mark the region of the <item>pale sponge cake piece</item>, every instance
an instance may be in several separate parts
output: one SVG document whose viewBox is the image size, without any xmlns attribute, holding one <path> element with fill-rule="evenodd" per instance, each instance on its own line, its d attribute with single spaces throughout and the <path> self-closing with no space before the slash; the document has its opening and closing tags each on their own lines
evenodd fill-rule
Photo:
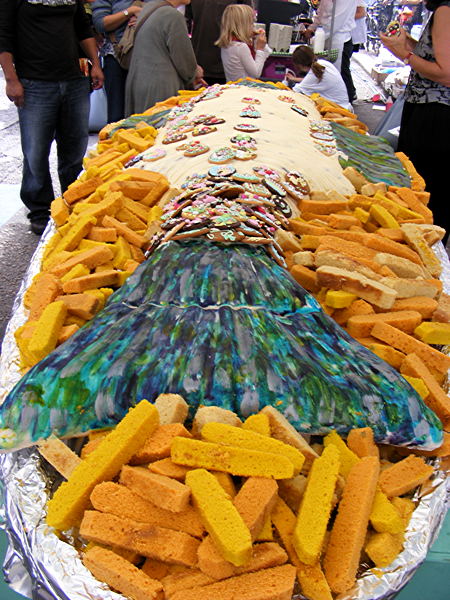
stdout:
<svg viewBox="0 0 450 600">
<path fill-rule="evenodd" d="M 278 486 L 276 481 L 272 479 L 259 477 L 250 477 L 244 483 L 234 499 L 233 503 L 250 531 L 253 541 L 257 538 L 277 501 Z"/>
<path fill-rule="evenodd" d="M 300 474 L 290 479 L 279 480 L 278 484 L 279 486 L 279 495 L 296 514 L 298 510 L 306 487 L 307 478 L 303 475 Z"/>
<path fill-rule="evenodd" d="M 361 552 L 365 539 L 369 517 L 372 507 L 376 489 L 379 472 L 379 460 L 375 457 L 365 457 L 355 464 L 348 475 L 336 518 L 329 539 L 323 562 L 325 575 L 332 591 L 336 593 L 345 592 L 353 586 L 359 564 Z"/>
<path fill-rule="evenodd" d="M 52 437 L 38 442 L 38 452 L 67 480 L 80 461 L 80 458 L 62 441 L 55 437 Z"/>
<path fill-rule="evenodd" d="M 271 433 L 272 437 L 296 448 L 304 455 L 307 462 L 313 460 L 319 456 L 311 447 L 304 438 L 289 422 L 278 410 L 268 404 L 260 412 L 269 418 Z"/>
<path fill-rule="evenodd" d="M 233 475 L 247 477 L 251 476 L 270 477 L 277 479 L 284 479 L 294 477 L 294 465 L 288 458 L 280 454 L 275 454 L 220 444 L 210 443 L 192 439 L 176 437 L 172 443 L 171 452 L 171 457 L 174 462 L 182 465 L 226 472 Z"/>
<path fill-rule="evenodd" d="M 190 504 L 185 511 L 177 513 L 165 510 L 145 500 L 125 486 L 114 482 L 102 482 L 95 487 L 90 496 L 90 500 L 94 508 L 99 511 L 125 517 L 140 522 L 185 532 L 195 537 L 202 537 L 205 530 L 196 510 Z"/>
<path fill-rule="evenodd" d="M 161 561 L 193 568 L 197 562 L 197 552 L 200 542 L 195 538 L 183 532 L 178 531 L 134 521 L 130 519 L 96 511 L 86 510 L 80 526 L 80 535 L 87 540 L 110 546 L 115 546 L 132 550 L 145 557 L 154 558 Z"/>
<path fill-rule="evenodd" d="M 189 407 L 181 395 L 175 394 L 160 394 L 155 401 L 154 404 L 159 413 L 160 423 L 162 425 L 173 423 L 184 423 L 187 417 Z"/>
<path fill-rule="evenodd" d="M 422 458 L 415 456 L 409 456 L 404 459 L 383 470 L 380 475 L 379 484 L 381 489 L 388 497 L 399 496 L 412 490 L 419 485 L 423 484 L 433 473 L 433 467 L 426 464 Z"/>
<path fill-rule="evenodd" d="M 150 472 L 148 468 L 124 465 L 121 470 L 119 482 L 127 487 L 146 500 L 159 507 L 172 512 L 177 513 L 182 512 L 188 508 L 190 497 L 190 491 L 189 487 L 175 480 L 165 476 Z"/>
<path fill-rule="evenodd" d="M 164 596 L 162 584 L 159 581 L 152 579 L 142 571 L 126 560 L 108 549 L 95 546 L 86 552 L 83 558 L 83 563 L 97 579 L 107 584 L 115 590 L 135 600 L 162 600 Z"/>
<path fill-rule="evenodd" d="M 204 600 L 219 600 L 227 598 L 238 598 L 242 600 L 290 600 L 292 596 L 296 573 L 296 569 L 291 565 L 283 565 L 275 567 L 241 575 L 197 588 L 193 588 L 176 592 L 170 600 L 196 600 L 200 597 Z"/>
<path fill-rule="evenodd" d="M 300 560 L 309 565 L 315 564 L 319 559 L 321 553 L 332 508 L 332 504 L 337 478 L 339 473 L 340 457 L 339 451 L 336 446 L 332 445 L 325 448 L 321 456 L 313 462 L 308 478 L 306 489 L 301 502 L 293 537 L 294 547 Z"/>
<path fill-rule="evenodd" d="M 372 304 L 384 309 L 390 309 L 394 303 L 398 292 L 375 280 L 367 277 L 358 273 L 334 267 L 323 266 L 316 269 L 319 285 L 325 287 L 332 289 L 340 289 L 354 294 Z"/>
<path fill-rule="evenodd" d="M 295 448 L 276 439 L 251 431 L 221 423 L 208 423 L 203 426 L 201 433 L 201 437 L 208 442 L 217 443 L 229 446 L 233 446 L 250 450 L 256 450 L 280 455 L 289 459 L 294 466 L 294 474 L 298 474 L 302 468 L 305 458 L 303 454 Z"/>
<path fill-rule="evenodd" d="M 242 423 L 237 415 L 233 412 L 219 407 L 211 406 L 205 406 L 198 409 L 195 415 L 192 426 L 192 435 L 197 436 L 200 434 L 203 427 L 206 423 L 213 422 L 227 424 L 236 427 L 240 427 Z"/>
<path fill-rule="evenodd" d="M 193 499 L 205 527 L 223 557 L 235 566 L 242 566 L 250 560 L 252 552 L 252 541 L 250 531 L 243 519 L 222 487 L 212 474 L 204 469 L 195 469 L 186 474 L 186 484 L 190 487 Z"/>
<path fill-rule="evenodd" d="M 170 457 L 170 449 L 173 438 L 177 436 L 186 437 L 192 437 L 189 431 L 180 423 L 169 423 L 171 424 L 160 425 L 144 444 L 140 450 L 130 459 L 130 465 L 136 465 L 143 464 L 159 460 L 165 458 Z"/>
<path fill-rule="evenodd" d="M 144 399 L 130 410 L 114 430 L 102 439 L 98 447 L 84 460 L 75 468 L 68 480 L 59 487 L 48 504 L 47 511 L 47 525 L 62 531 L 78 524 L 81 519 L 83 512 L 88 505 L 91 492 L 97 484 L 103 481 L 112 479 L 137 451 L 156 428 L 159 423 L 159 416 L 156 408 Z"/>
<path fill-rule="evenodd" d="M 149 577 L 156 580 L 161 581 L 164 577 L 168 575 L 170 567 L 169 565 L 155 559 L 147 558 L 141 567 L 141 570 Z"/>
</svg>

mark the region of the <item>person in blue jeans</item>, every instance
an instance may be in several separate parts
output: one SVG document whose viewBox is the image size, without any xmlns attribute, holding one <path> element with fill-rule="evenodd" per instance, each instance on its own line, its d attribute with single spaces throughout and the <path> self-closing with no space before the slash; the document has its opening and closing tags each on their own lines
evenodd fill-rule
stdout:
<svg viewBox="0 0 450 600">
<path fill-rule="evenodd" d="M 99 89 L 103 83 L 103 74 L 100 66 L 95 39 L 81 0 L 3 0 L 0 4 L 0 62 L 6 81 L 6 95 L 18 108 L 23 160 L 21 198 L 27 209 L 32 231 L 39 236 L 43 233 L 49 219 L 50 207 L 54 194 L 49 167 L 49 155 L 52 142 L 57 141 L 58 173 L 62 193 L 74 181 L 82 169 L 82 160 L 86 151 L 88 139 L 89 102 L 90 82 L 80 71 L 79 54 L 80 48 L 92 63 L 91 76 L 93 89 Z"/>
<path fill-rule="evenodd" d="M 127 27 L 134 26 L 142 7 L 130 0 L 95 0 L 92 6 L 92 12 L 93 24 L 96 31 L 104 35 L 104 43 L 100 50 L 103 61 L 103 68 L 105 76 L 105 88 L 107 100 L 107 119 L 108 123 L 116 122 L 124 118 L 125 96 L 125 85 L 128 71 L 122 68 L 114 56 L 114 44 L 120 41 Z"/>
</svg>

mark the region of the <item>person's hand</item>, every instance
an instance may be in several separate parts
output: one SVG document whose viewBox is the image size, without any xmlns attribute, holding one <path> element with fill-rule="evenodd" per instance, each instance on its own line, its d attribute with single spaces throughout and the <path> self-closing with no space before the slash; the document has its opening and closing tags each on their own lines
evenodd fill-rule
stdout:
<svg viewBox="0 0 450 600">
<path fill-rule="evenodd" d="M 266 34 L 264 29 L 259 29 L 255 34 L 255 50 L 262 50 L 266 47 L 267 41 Z"/>
<path fill-rule="evenodd" d="M 128 27 L 131 27 L 136 25 L 137 21 L 137 17 L 138 16 L 134 15 L 133 16 L 132 15 L 128 21 Z"/>
<path fill-rule="evenodd" d="M 410 46 L 411 42 L 407 38 L 405 30 L 401 29 L 400 30 L 399 34 L 394 36 L 387 36 L 380 33 L 380 39 L 383 45 L 393 54 L 402 61 L 406 57 L 411 50 Z"/>
<path fill-rule="evenodd" d="M 127 9 L 129 14 L 131 17 L 133 16 L 137 17 L 142 9 L 142 7 L 134 5 L 132 5 Z"/>
<path fill-rule="evenodd" d="M 193 89 L 197 89 L 201 87 L 208 87 L 208 86 L 207 82 L 203 79 L 204 75 L 204 73 L 203 68 L 199 65 L 197 65 L 195 74 L 193 82 Z"/>
<path fill-rule="evenodd" d="M 13 103 L 19 108 L 24 106 L 24 91 L 23 87 L 18 78 L 7 81 L 6 84 L 5 91 L 8 98 Z"/>
<path fill-rule="evenodd" d="M 104 75 L 102 70 L 99 65 L 92 65 L 90 75 L 92 83 L 92 89 L 95 90 L 99 89 L 103 87 L 104 79 Z"/>
<path fill-rule="evenodd" d="M 308 28 L 306 28 L 302 33 L 302 37 L 307 41 L 309 41 L 314 35 L 314 31 Z"/>
<path fill-rule="evenodd" d="M 290 82 L 292 82 L 297 83 L 302 81 L 302 78 L 297 77 L 292 74 L 293 73 L 288 72 L 285 76 L 286 80 L 287 80 Z"/>
</svg>

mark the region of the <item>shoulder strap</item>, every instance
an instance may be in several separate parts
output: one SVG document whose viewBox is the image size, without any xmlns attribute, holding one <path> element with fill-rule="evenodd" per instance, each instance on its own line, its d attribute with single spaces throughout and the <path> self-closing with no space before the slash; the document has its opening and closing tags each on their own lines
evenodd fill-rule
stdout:
<svg viewBox="0 0 450 600">
<path fill-rule="evenodd" d="M 159 8 L 165 6 L 171 6 L 169 3 L 164 0 L 149 8 L 151 9 L 149 11 L 142 15 L 135 27 L 135 36 L 136 36 L 139 30 L 150 16 Z M 145 6 L 143 10 L 145 10 Z"/>
</svg>

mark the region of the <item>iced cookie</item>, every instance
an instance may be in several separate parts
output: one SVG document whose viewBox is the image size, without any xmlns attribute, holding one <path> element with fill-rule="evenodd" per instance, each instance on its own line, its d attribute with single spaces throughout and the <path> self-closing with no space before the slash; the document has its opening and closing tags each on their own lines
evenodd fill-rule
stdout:
<svg viewBox="0 0 450 600">
<path fill-rule="evenodd" d="M 232 160 L 235 156 L 235 150 L 229 147 L 221 147 L 213 152 L 208 158 L 209 162 L 217 164 L 221 164 L 226 163 Z"/>
<path fill-rule="evenodd" d="M 236 130 L 246 132 L 250 132 L 248 133 L 259 131 L 259 127 L 256 126 L 251 123 L 241 123 L 234 126 L 235 131 Z"/>
</svg>

